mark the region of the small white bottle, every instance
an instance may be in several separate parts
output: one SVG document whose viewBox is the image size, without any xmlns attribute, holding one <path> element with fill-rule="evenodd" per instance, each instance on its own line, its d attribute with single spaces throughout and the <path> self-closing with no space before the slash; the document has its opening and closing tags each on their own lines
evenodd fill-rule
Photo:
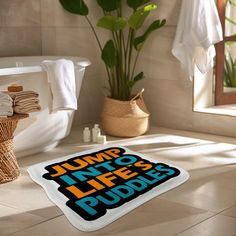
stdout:
<svg viewBox="0 0 236 236">
<path fill-rule="evenodd" d="M 83 131 L 83 141 L 86 143 L 91 141 L 91 135 L 89 127 L 85 127 Z"/>
<path fill-rule="evenodd" d="M 101 131 L 98 124 L 95 124 L 93 129 L 92 130 L 92 140 L 93 142 L 97 142 L 97 138 L 98 136 L 101 132 Z"/>
<path fill-rule="evenodd" d="M 104 135 L 99 135 L 97 138 L 97 143 L 100 144 L 106 144 L 106 136 Z"/>
</svg>

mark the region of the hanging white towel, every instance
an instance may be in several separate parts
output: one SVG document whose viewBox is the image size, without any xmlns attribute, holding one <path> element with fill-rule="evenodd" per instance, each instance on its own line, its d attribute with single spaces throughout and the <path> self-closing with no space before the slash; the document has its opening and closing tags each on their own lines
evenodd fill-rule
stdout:
<svg viewBox="0 0 236 236">
<path fill-rule="evenodd" d="M 222 29 L 216 6 L 214 0 L 183 0 L 178 24 L 175 39 L 173 45 L 172 52 L 175 57 L 180 61 L 182 65 L 187 71 L 191 80 L 194 72 L 194 65 L 196 65 L 200 72 L 204 74 L 211 68 L 212 68 L 214 63 L 215 51 L 214 44 L 215 44 L 223 39 L 222 34 Z"/>
<path fill-rule="evenodd" d="M 74 65 L 72 61 L 64 59 L 59 59 L 61 60 L 56 60 L 54 61 L 50 60 L 46 60 L 42 62 L 42 66 L 43 68 L 47 73 L 48 81 L 50 86 L 50 90 L 51 90 L 48 97 L 52 96 L 51 101 L 49 97 L 49 101 L 49 111 L 51 112 L 55 112 L 61 110 L 76 110 L 77 108 L 76 88 L 75 83 L 75 78 Z"/>
</svg>

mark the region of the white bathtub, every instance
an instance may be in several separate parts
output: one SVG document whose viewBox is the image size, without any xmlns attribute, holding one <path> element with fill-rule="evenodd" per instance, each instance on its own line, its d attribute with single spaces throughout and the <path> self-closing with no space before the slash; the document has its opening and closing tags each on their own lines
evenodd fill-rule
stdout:
<svg viewBox="0 0 236 236">
<path fill-rule="evenodd" d="M 17 157 L 20 157 L 49 150 L 53 148 L 64 138 L 69 134 L 73 119 L 74 111 L 60 111 L 53 114 L 49 114 L 48 107 L 48 86 L 46 73 L 42 71 L 41 64 L 42 61 L 47 59 L 52 60 L 63 58 L 69 59 L 73 61 L 75 66 L 76 86 L 78 99 L 85 69 L 90 63 L 87 59 L 76 57 L 42 56 L 38 57 L 10 57 L 0 58 L 0 90 L 6 90 L 8 85 L 15 83 L 23 85 L 24 90 L 33 90 L 39 93 L 39 98 L 42 108 L 41 112 L 31 113 L 29 118 L 20 121 L 14 135 L 14 150 Z M 78 108 L 79 110 L 79 103 Z"/>
</svg>

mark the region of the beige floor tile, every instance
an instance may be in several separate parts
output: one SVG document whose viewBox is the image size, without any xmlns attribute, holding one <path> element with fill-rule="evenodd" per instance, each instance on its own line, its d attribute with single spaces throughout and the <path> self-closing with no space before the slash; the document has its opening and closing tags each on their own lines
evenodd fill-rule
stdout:
<svg viewBox="0 0 236 236">
<path fill-rule="evenodd" d="M 190 229 L 179 234 L 177 235 L 180 236 L 228 236 L 235 236 L 236 234 L 236 219 L 230 217 L 219 215 L 216 216 L 211 218 L 201 223 Z"/>
<path fill-rule="evenodd" d="M 194 225 L 210 217 L 214 214 L 203 210 L 190 207 L 180 204 L 172 203 L 168 201 L 160 199 L 157 197 L 126 215 L 103 229 L 90 233 L 91 236 L 98 235 L 128 235 L 126 236 L 135 235 L 142 235 L 147 232 L 150 235 L 172 235 L 182 231 L 192 225 Z M 75 235 L 82 236 L 88 234 L 75 229 L 64 216 L 61 216 L 56 218 L 16 234 L 13 236 L 26 236 L 30 235 L 39 236 L 64 235 L 71 236 Z"/>
<path fill-rule="evenodd" d="M 131 149 L 148 155 L 155 159 L 179 166 L 189 171 L 191 176 L 188 182 L 174 190 L 161 196 L 162 198 L 184 204 L 187 204 L 193 207 L 219 212 L 230 207 L 236 203 L 235 166 L 236 159 L 235 155 L 236 145 L 233 144 L 223 143 L 224 139 L 215 141 L 200 139 L 202 136 L 209 139 L 216 136 L 195 134 L 196 137 L 189 137 L 181 135 L 181 131 L 172 131 L 172 134 L 168 134 L 167 130 L 153 128 L 148 135 L 130 139 L 108 138 L 110 144 L 118 144 L 126 146 Z M 32 158 L 21 159 L 20 164 L 26 167 L 33 163 L 38 163 L 39 158 L 42 161 L 59 157 L 74 152 L 92 148 L 97 144 L 85 144 L 81 143 L 81 133 L 79 129 L 73 132 L 60 146 L 47 154 L 40 154 Z"/>
<path fill-rule="evenodd" d="M 42 188 L 33 182 L 24 170 L 21 175 L 16 181 L 10 182 L 6 184 L 0 185 L 0 204 L 6 205 L 12 207 L 21 211 L 28 212 L 49 219 L 62 214 L 59 208 L 55 206 L 55 204 L 50 201 L 46 195 Z"/>
<path fill-rule="evenodd" d="M 88 234 L 91 235 L 136 236 L 148 234 L 150 236 L 154 236 L 158 235 L 163 236 L 167 235 L 173 236 L 180 232 L 185 233 L 184 235 L 203 235 L 216 235 L 214 230 L 217 230 L 217 223 L 222 221 L 221 225 L 223 229 L 229 228 L 229 233 L 234 232 L 233 223 L 235 223 L 236 187 L 235 183 L 236 171 L 236 141 L 233 139 L 210 135 L 193 133 L 159 128 L 152 128 L 148 134 L 140 137 L 128 139 L 114 138 L 108 137 L 109 144 L 117 144 L 125 146 L 135 151 L 141 152 L 157 160 L 169 163 L 183 168 L 189 171 L 190 175 L 190 179 L 182 185 L 152 200 L 123 217 L 101 230 Z M 21 176 L 17 180 L 7 184 L 0 185 L 0 204 L 11 207 L 32 215 L 47 218 L 48 221 L 23 230 L 14 234 L 16 236 L 39 236 L 43 235 L 48 236 L 57 235 L 78 236 L 89 235 L 74 228 L 65 217 L 62 213 L 47 197 L 42 188 L 33 182 L 29 177 L 26 170 L 30 165 L 67 155 L 77 152 L 90 149 L 99 146 L 96 144 L 86 144 L 82 143 L 81 129 L 74 128 L 67 140 L 66 139 L 55 149 L 46 153 L 41 153 L 36 155 L 18 159 L 22 172 Z M 211 227 L 210 233 L 206 229 L 209 223 Z M 183 231 L 188 229 L 190 233 L 188 234 Z M 221 213 L 217 217 L 213 217 L 217 213 Z"/>
<path fill-rule="evenodd" d="M 35 226 L 14 234 L 11 235 L 14 236 L 60 236 L 74 236 L 89 235 L 79 231 L 71 225 L 65 217 L 66 216 L 61 216 L 59 217 L 58 217 L 43 223 Z"/>
<path fill-rule="evenodd" d="M 221 215 L 229 216 L 232 217 L 236 218 L 236 205 L 232 207 L 222 212 L 221 211 Z"/>
<path fill-rule="evenodd" d="M 236 190 L 235 185 L 232 179 L 228 180 L 224 175 L 228 175 L 224 173 L 217 173 L 217 169 L 215 174 L 210 168 L 206 168 L 202 170 L 198 170 L 199 176 L 195 173 L 195 179 L 189 179 L 189 181 L 178 188 L 163 194 L 161 197 L 168 200 L 192 206 L 198 208 L 208 210 L 215 212 L 220 212 L 230 207 L 236 203 Z M 206 174 L 208 175 L 204 176 L 204 172 L 208 172 L 208 170 L 213 172 L 212 175 Z M 228 168 L 229 174 L 235 172 L 236 168 L 231 172 L 231 168 Z M 190 177 L 192 172 L 190 170 Z M 217 168 L 220 172 L 219 167 Z"/>
<path fill-rule="evenodd" d="M 34 225 L 44 221 L 46 220 L 45 218 L 33 215 L 16 209 L 1 205 L 0 206 L 0 235 L 3 236 L 19 231 Z"/>
<path fill-rule="evenodd" d="M 227 138 L 210 135 L 166 129 L 153 127 L 147 134 L 139 137 L 126 139 L 118 138 L 108 137 L 109 144 L 119 144 L 127 147 L 135 151 L 141 152 L 152 157 L 153 158 L 171 163 L 186 169 L 191 170 L 202 168 L 215 167 L 221 167 L 225 165 L 236 164 L 236 143 L 234 139 Z M 74 148 L 80 146 L 80 150 L 88 149 L 97 146 L 93 144 L 86 144 L 82 143 L 82 129 L 75 129 L 68 138 L 63 141 L 63 144 Z M 233 143 L 225 143 L 230 141 Z"/>
</svg>

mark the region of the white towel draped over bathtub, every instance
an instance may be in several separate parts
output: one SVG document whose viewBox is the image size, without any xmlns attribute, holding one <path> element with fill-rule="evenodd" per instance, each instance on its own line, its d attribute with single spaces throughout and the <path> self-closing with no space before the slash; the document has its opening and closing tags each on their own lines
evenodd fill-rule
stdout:
<svg viewBox="0 0 236 236">
<path fill-rule="evenodd" d="M 214 44 L 222 40 L 222 29 L 215 2 L 215 0 L 183 0 L 176 33 L 175 39 L 173 45 L 172 52 L 175 57 L 180 61 L 182 65 L 187 71 L 190 78 L 191 79 L 194 73 L 194 66 L 196 65 L 199 71 L 204 74 L 213 67 L 214 62 L 215 52 Z"/>
<path fill-rule="evenodd" d="M 50 113 L 52 113 L 61 110 L 76 110 L 77 108 L 76 87 L 75 80 L 74 63 L 70 60 L 64 59 L 61 59 L 57 60 L 46 60 L 42 62 L 42 66 L 43 68 L 47 73 L 48 80 L 50 87 L 50 91 L 51 89 L 49 96 L 49 109 Z"/>
</svg>

